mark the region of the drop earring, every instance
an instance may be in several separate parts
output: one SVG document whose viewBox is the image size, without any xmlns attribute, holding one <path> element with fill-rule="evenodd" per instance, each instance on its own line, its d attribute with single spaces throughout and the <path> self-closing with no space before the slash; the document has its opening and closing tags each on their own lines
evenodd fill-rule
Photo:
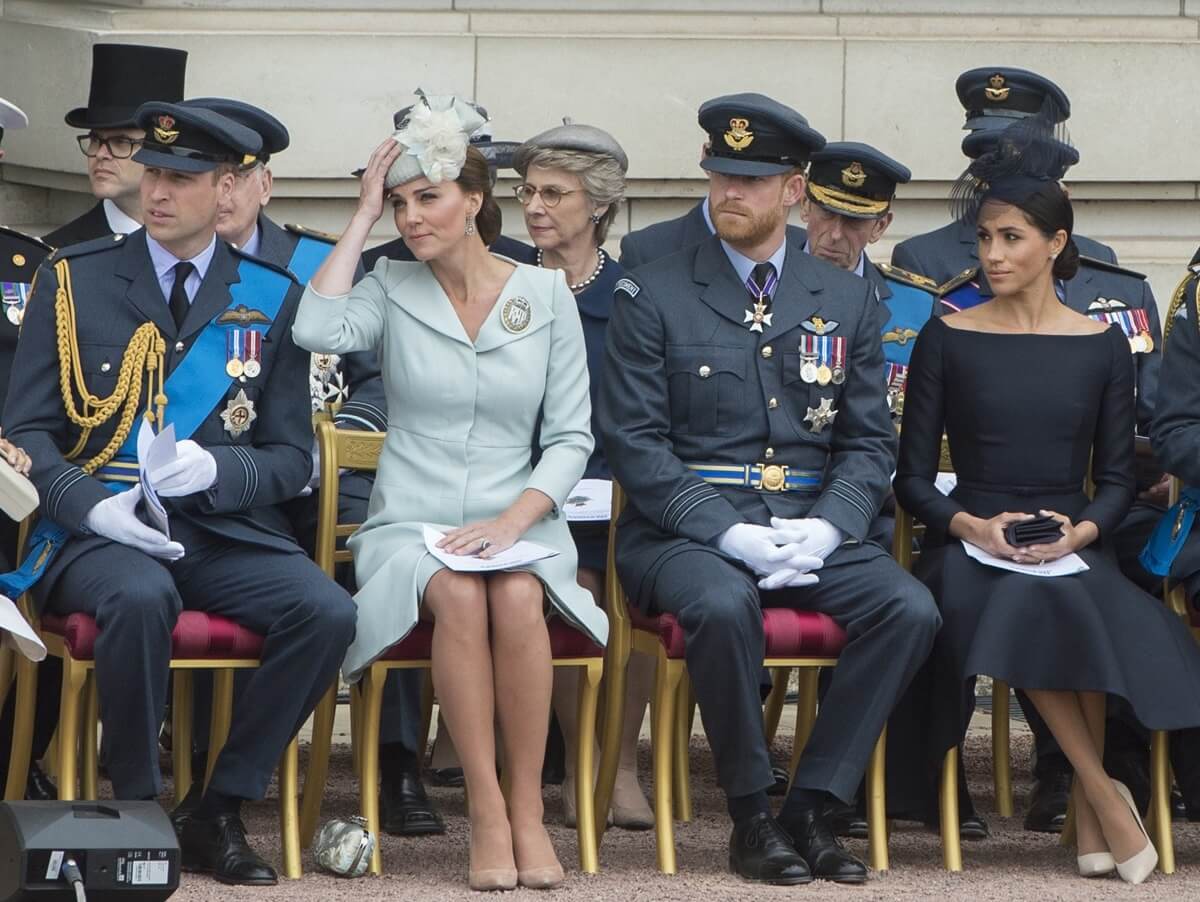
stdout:
<svg viewBox="0 0 1200 902">
<path fill-rule="evenodd" d="M 466 219 L 465 235 L 469 236 L 474 235 L 476 230 L 475 225 L 475 217 L 469 214 Z"/>
</svg>

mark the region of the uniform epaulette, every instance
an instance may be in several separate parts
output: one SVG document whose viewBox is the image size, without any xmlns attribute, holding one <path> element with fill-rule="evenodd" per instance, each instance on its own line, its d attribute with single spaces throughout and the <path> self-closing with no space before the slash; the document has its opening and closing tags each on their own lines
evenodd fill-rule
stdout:
<svg viewBox="0 0 1200 902">
<path fill-rule="evenodd" d="M 121 247 L 127 238 L 126 234 L 114 234 L 57 249 L 56 254 L 57 259 L 74 258 L 102 251 Z"/>
<path fill-rule="evenodd" d="M 341 236 L 313 229 L 297 224 L 285 224 L 284 227 L 287 232 L 304 237 L 310 238 L 331 244 L 336 244 L 340 239 Z"/>
<path fill-rule="evenodd" d="M 922 275 L 905 270 L 887 263 L 876 263 L 877 268 L 889 279 L 932 293 L 937 292 L 939 286 L 934 280 Z"/>
<path fill-rule="evenodd" d="M 1189 293 L 1194 301 L 1195 313 L 1200 323 L 1200 263 L 1191 263 L 1188 268 L 1188 272 L 1179 283 L 1173 293 L 1163 323 L 1163 338 L 1164 346 L 1176 320 L 1182 318 L 1186 319 L 1188 314 L 1186 305 Z M 1196 287 L 1189 292 L 1191 285 Z"/>
<path fill-rule="evenodd" d="M 936 287 L 935 292 L 939 297 L 944 296 L 966 283 L 975 277 L 979 271 L 979 267 L 975 266 L 964 270 L 957 275 Z"/>
<path fill-rule="evenodd" d="M 1200 264 L 1200 248 L 1198 248 L 1191 259 L 1189 263 L 1189 267 L 1194 267 Z"/>
<path fill-rule="evenodd" d="M 271 270 L 288 278 L 289 280 L 300 284 L 295 275 L 288 269 L 265 259 L 251 254 L 231 244 L 228 248 L 239 258 L 250 262 Z"/>
<path fill-rule="evenodd" d="M 1146 279 L 1146 275 L 1142 273 L 1120 266 L 1117 264 L 1084 255 L 1080 255 L 1080 265 L 1104 271 L 1133 277 L 1142 280 Z"/>
</svg>

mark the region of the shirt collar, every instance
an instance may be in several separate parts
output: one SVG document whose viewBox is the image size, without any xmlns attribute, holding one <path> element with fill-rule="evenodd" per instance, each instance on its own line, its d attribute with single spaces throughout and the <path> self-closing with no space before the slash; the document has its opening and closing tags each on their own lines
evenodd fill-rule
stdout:
<svg viewBox="0 0 1200 902">
<path fill-rule="evenodd" d="M 740 281 L 745 285 L 751 274 L 756 262 L 735 249 L 725 241 L 721 240 L 721 245 L 738 275 Z M 777 275 L 782 275 L 786 251 L 787 241 L 785 236 L 778 249 L 765 262 L 773 263 Z"/>
<path fill-rule="evenodd" d="M 860 277 L 865 277 L 865 251 L 860 252 L 860 256 L 856 266 L 853 271 L 857 275 Z M 809 242 L 806 241 L 803 249 L 806 254 L 812 254 L 811 248 Z"/>
<path fill-rule="evenodd" d="M 154 239 L 147 233 L 146 238 L 148 250 L 158 279 L 162 281 L 178 262 L 183 262 Z M 216 246 L 216 237 L 215 232 L 208 246 L 198 254 L 186 261 L 192 263 L 195 268 L 195 274 L 202 281 L 213 258 Z"/>
<path fill-rule="evenodd" d="M 716 229 L 712 219 L 709 207 L 710 203 L 709 199 L 706 195 L 701 204 L 703 217 L 710 234 L 716 234 Z"/>
<path fill-rule="evenodd" d="M 111 199 L 105 198 L 102 203 L 107 222 L 113 234 L 131 234 L 141 228 L 142 225 L 122 211 Z"/>
<path fill-rule="evenodd" d="M 262 238 L 262 231 L 257 222 L 251 237 L 240 249 L 246 254 L 257 257 L 259 254 Z"/>
</svg>

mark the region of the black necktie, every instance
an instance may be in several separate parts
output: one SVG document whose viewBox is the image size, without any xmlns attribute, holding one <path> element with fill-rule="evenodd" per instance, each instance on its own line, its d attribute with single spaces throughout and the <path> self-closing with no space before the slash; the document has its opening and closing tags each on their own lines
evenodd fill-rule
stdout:
<svg viewBox="0 0 1200 902">
<path fill-rule="evenodd" d="M 754 265 L 750 278 L 754 286 L 756 300 L 759 295 L 765 295 L 764 300 L 770 302 L 770 295 L 774 287 L 774 277 L 776 273 L 774 265 L 768 261 Z"/>
<path fill-rule="evenodd" d="M 169 308 L 177 328 L 181 329 L 190 307 L 190 304 L 185 287 L 186 280 L 194 270 L 194 266 L 189 262 L 179 262 L 174 266 L 175 276 L 169 299 Z"/>
</svg>

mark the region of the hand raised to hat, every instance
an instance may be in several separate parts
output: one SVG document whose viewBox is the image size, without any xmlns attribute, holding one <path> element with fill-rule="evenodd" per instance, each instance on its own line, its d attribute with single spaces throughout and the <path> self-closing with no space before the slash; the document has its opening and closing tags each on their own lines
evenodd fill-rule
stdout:
<svg viewBox="0 0 1200 902">
<path fill-rule="evenodd" d="M 363 172 L 360 182 L 360 198 L 355 216 L 363 218 L 372 225 L 381 218 L 385 205 L 384 188 L 385 177 L 392 164 L 400 155 L 403 149 L 398 142 L 389 137 L 376 148 Z"/>
</svg>

